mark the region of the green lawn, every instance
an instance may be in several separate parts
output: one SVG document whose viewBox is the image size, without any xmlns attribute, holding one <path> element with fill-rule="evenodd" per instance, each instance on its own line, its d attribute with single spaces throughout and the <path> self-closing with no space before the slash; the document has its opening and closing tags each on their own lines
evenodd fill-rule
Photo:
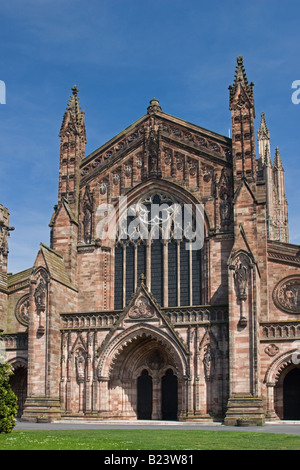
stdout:
<svg viewBox="0 0 300 470">
<path fill-rule="evenodd" d="M 50 431 L 27 431 L 14 431 L 9 434 L 0 434 L 0 450 L 120 450 L 300 450 L 300 436 L 282 434 L 256 433 L 235 431 L 159 430 L 94 430 Z"/>
</svg>

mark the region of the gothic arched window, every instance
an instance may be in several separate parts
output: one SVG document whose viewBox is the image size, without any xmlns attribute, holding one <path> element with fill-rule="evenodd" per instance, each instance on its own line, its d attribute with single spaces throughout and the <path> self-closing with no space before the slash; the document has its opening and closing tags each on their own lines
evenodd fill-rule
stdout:
<svg viewBox="0 0 300 470">
<path fill-rule="evenodd" d="M 191 249 L 192 243 L 185 238 L 183 205 L 168 195 L 155 193 L 142 198 L 127 210 L 126 214 L 119 223 L 117 238 L 115 246 L 115 268 L 114 309 L 123 309 L 138 286 L 141 274 L 145 275 L 146 279 L 145 283 L 159 304 L 164 307 L 168 307 L 195 305 L 201 305 L 201 249 Z M 194 224 L 193 218 L 190 223 Z"/>
</svg>

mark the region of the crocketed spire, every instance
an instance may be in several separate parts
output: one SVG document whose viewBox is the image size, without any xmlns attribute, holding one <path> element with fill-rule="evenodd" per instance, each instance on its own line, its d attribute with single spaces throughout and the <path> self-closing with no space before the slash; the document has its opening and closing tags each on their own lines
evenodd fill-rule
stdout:
<svg viewBox="0 0 300 470">
<path fill-rule="evenodd" d="M 84 111 L 80 107 L 79 99 L 78 95 L 79 89 L 75 84 L 72 88 L 72 94 L 69 100 L 66 111 L 64 114 L 63 120 L 59 136 L 62 137 L 67 129 L 74 132 L 74 133 L 80 135 L 86 142 L 86 137 L 84 115 Z"/>
<path fill-rule="evenodd" d="M 237 58 L 237 64 L 234 81 L 233 85 L 229 86 L 230 94 L 230 106 L 241 86 L 251 104 L 254 105 L 254 96 L 253 89 L 254 83 L 252 82 L 249 84 L 246 74 L 242 55 Z"/>
</svg>

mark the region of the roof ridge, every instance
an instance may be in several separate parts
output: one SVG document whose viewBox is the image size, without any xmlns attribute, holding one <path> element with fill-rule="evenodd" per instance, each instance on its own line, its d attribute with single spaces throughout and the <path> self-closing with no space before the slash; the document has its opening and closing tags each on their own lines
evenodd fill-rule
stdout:
<svg viewBox="0 0 300 470">
<path fill-rule="evenodd" d="M 58 257 L 62 259 L 63 259 L 63 256 L 59 253 L 46 245 L 45 244 L 41 242 L 40 245 L 43 249 L 44 248 L 49 251 L 56 255 Z"/>
</svg>

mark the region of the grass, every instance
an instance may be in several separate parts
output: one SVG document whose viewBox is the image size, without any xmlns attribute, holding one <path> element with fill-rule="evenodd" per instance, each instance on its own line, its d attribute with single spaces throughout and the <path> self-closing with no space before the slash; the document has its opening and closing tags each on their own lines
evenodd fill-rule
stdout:
<svg viewBox="0 0 300 470">
<path fill-rule="evenodd" d="M 37 431 L 14 431 L 9 434 L 0 434 L 0 450 L 109 450 L 113 451 L 122 450 L 300 450 L 300 436 L 294 435 L 252 432 L 226 431 L 168 430 L 119 430 L 105 430 Z"/>
</svg>

